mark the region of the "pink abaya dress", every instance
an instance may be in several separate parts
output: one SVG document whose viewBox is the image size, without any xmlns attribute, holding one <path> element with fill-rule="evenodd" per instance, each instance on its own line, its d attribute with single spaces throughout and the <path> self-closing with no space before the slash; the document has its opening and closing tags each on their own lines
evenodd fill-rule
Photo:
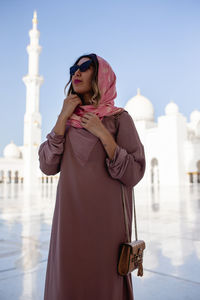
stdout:
<svg viewBox="0 0 200 300">
<path fill-rule="evenodd" d="M 134 295 L 131 274 L 121 277 L 117 272 L 117 267 L 119 246 L 121 242 L 127 241 L 124 219 L 123 206 L 121 195 L 121 183 L 125 186 L 126 196 L 126 201 L 129 229 L 129 233 L 132 234 L 132 189 L 143 177 L 145 170 L 145 153 L 134 123 L 129 114 L 126 110 L 117 115 L 105 116 L 102 120 L 104 125 L 114 137 L 117 144 L 113 160 L 110 160 L 100 139 L 84 128 L 78 128 L 67 125 L 65 135 L 58 135 L 53 130 L 46 136 L 47 140 L 41 144 L 38 152 L 41 171 L 47 175 L 54 175 L 60 172 L 57 190 L 51 233 L 45 283 L 44 300 L 134 300 Z"/>
</svg>

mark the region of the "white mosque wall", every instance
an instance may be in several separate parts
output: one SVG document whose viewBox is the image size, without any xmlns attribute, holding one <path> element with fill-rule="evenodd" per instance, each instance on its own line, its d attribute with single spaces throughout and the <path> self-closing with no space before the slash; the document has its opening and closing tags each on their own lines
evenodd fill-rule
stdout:
<svg viewBox="0 0 200 300">
<path fill-rule="evenodd" d="M 160 185 L 167 186 L 187 185 L 193 182 L 198 184 L 198 176 L 197 172 L 200 172 L 200 139 L 188 140 L 188 126 L 186 117 L 179 112 L 172 112 L 171 113 L 158 117 L 158 123 L 141 120 L 135 120 L 134 123 L 139 135 L 141 141 L 144 146 L 146 161 L 146 170 L 143 178 L 138 184 L 138 186 Z M 193 175 L 187 173 L 192 171 Z M 193 179 L 191 182 L 191 175 Z M 170 103 L 168 110 L 171 105 Z"/>
<path fill-rule="evenodd" d="M 145 150 L 146 162 L 146 185 L 150 185 L 152 183 L 157 184 L 161 183 L 159 181 L 159 158 L 158 139 L 158 128 L 156 127 L 152 128 L 147 130 L 149 131 L 146 131 L 146 137 L 144 146 Z"/>
<path fill-rule="evenodd" d="M 23 182 L 24 163 L 22 159 L 9 158 L 0 158 L 0 183 L 6 183 L 17 182 L 15 183 Z"/>
<path fill-rule="evenodd" d="M 198 168 L 198 166 L 200 163 L 200 139 L 198 143 L 194 143 L 190 141 L 186 141 L 185 144 L 184 148 L 185 152 L 185 156 L 186 172 L 195 172 L 200 171 Z"/>
<path fill-rule="evenodd" d="M 184 147 L 184 143 L 186 139 L 187 135 L 186 136 L 187 131 L 186 118 L 179 113 L 178 114 L 162 116 L 158 118 L 158 139 L 159 159 L 160 181 L 161 185 L 184 185 L 187 181 L 187 177 L 185 165 Z"/>
</svg>

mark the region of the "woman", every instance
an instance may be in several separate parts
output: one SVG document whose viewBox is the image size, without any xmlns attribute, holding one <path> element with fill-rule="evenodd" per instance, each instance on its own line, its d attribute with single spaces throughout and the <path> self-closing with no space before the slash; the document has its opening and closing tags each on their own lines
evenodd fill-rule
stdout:
<svg viewBox="0 0 200 300">
<path fill-rule="evenodd" d="M 140 140 L 133 121 L 128 112 L 122 108 L 114 107 L 114 100 L 117 96 L 116 89 L 116 77 L 110 65 L 101 57 L 94 54 L 80 56 L 70 70 L 70 79 L 65 88 L 71 83 L 60 114 L 52 131 L 46 136 L 47 140 L 40 145 L 39 152 L 40 169 L 47 175 L 54 175 L 60 172 L 53 218 L 45 285 L 44 300 L 134 300 L 131 275 L 121 276 L 117 273 L 117 266 L 120 242 L 127 241 L 124 219 L 123 206 L 121 195 L 121 184 L 125 186 L 126 196 L 126 202 L 129 225 L 129 233 L 132 234 L 132 189 L 143 177 L 145 170 L 145 159 L 144 148 Z"/>
</svg>

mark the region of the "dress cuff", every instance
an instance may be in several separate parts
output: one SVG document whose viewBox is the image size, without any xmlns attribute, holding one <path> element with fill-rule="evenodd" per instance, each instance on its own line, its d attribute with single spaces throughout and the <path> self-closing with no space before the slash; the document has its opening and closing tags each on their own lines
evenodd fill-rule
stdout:
<svg viewBox="0 0 200 300">
<path fill-rule="evenodd" d="M 46 138 L 51 140 L 57 143 L 63 142 L 65 141 L 65 137 L 64 135 L 60 135 L 55 133 L 53 129 L 49 134 L 47 134 Z"/>
<path fill-rule="evenodd" d="M 47 134 L 46 139 L 47 137 L 46 155 L 48 161 L 51 161 L 54 155 L 59 155 L 63 153 L 64 147 L 65 137 L 64 135 L 60 135 L 56 134 L 53 130 L 51 132 Z"/>
<path fill-rule="evenodd" d="M 110 158 L 106 158 L 106 163 L 109 168 L 114 169 L 119 167 L 127 154 L 127 151 L 118 145 L 117 146 L 115 150 L 114 156 L 112 160 Z"/>
</svg>

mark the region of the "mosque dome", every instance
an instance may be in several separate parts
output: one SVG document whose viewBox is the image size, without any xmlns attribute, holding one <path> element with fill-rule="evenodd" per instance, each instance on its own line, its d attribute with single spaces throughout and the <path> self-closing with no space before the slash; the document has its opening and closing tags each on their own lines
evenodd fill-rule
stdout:
<svg viewBox="0 0 200 300">
<path fill-rule="evenodd" d="M 192 111 L 192 113 L 190 115 L 190 119 L 192 123 L 198 123 L 200 120 L 200 111 L 196 110 Z"/>
<path fill-rule="evenodd" d="M 165 110 L 166 115 L 175 115 L 179 112 L 179 108 L 177 104 L 175 102 L 171 101 L 166 105 Z"/>
<path fill-rule="evenodd" d="M 154 121 L 154 109 L 152 104 L 150 100 L 142 95 L 141 95 L 139 87 L 137 90 L 137 95 L 131 98 L 126 104 L 124 108 L 130 114 L 134 121 L 144 120 L 147 121 Z"/>
<path fill-rule="evenodd" d="M 11 143 L 7 145 L 4 149 L 3 153 L 5 158 L 20 158 L 20 150 L 17 146 L 12 140 Z"/>
</svg>

